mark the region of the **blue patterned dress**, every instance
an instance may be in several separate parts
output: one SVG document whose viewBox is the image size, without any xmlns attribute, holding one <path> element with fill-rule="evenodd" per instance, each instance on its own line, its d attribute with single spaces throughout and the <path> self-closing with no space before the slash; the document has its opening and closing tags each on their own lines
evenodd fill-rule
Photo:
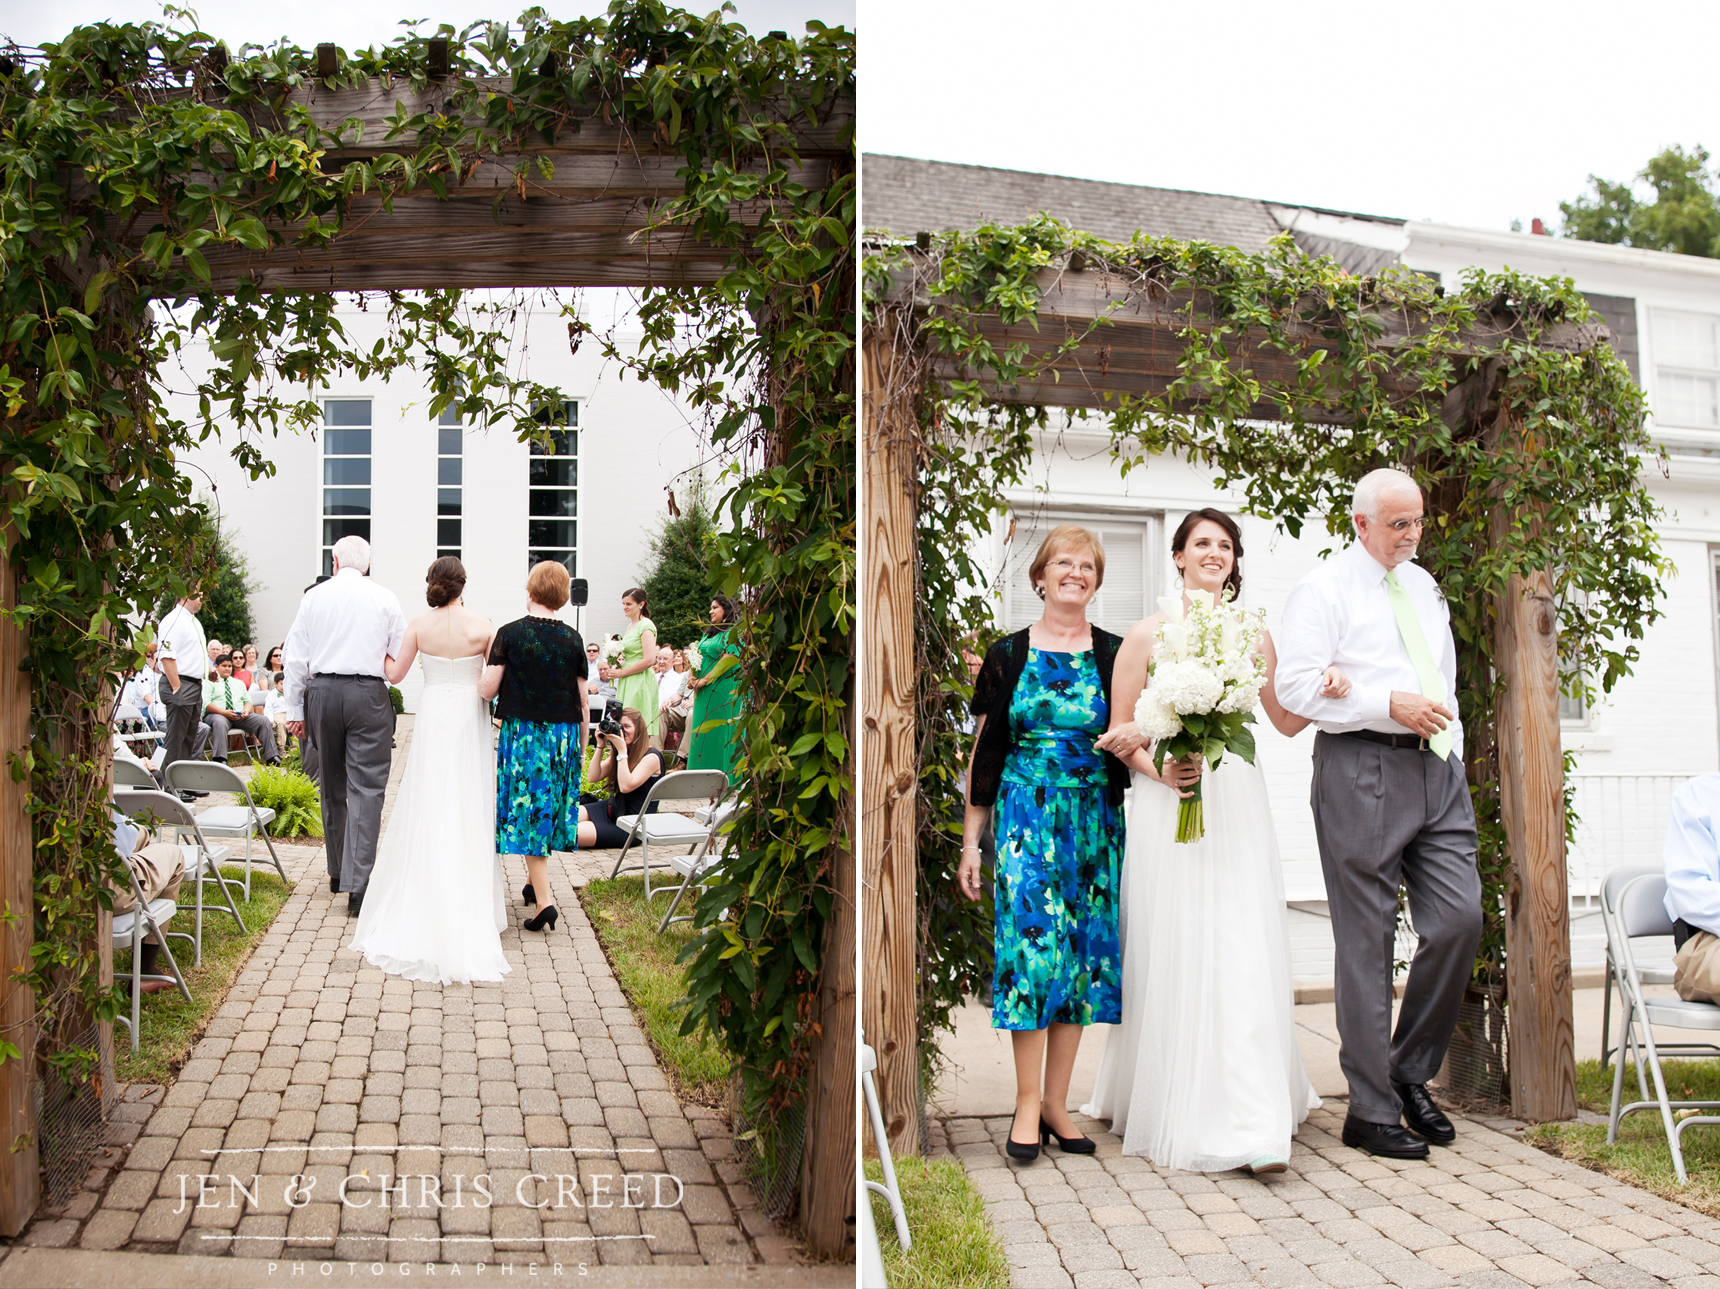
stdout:
<svg viewBox="0 0 1720 1289">
<path fill-rule="evenodd" d="M 1108 727 L 1108 706 L 1092 651 L 1057 653 L 1031 649 L 1008 709 L 1016 744 L 1004 763 L 996 805 L 997 844 L 993 1028 L 1026 1031 L 1057 1023 L 1120 1023 L 1119 885 L 1124 848 L 1124 824 L 1108 801 L 1106 765 L 1094 741 Z"/>
</svg>

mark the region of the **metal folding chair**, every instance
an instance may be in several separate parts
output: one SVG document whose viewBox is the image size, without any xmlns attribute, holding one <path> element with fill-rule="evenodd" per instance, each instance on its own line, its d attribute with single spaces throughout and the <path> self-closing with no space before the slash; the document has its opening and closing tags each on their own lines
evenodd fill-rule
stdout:
<svg viewBox="0 0 1720 1289">
<path fill-rule="evenodd" d="M 135 906 L 132 912 L 115 914 L 112 920 L 112 946 L 116 949 L 129 947 L 132 953 L 131 974 L 131 1016 L 120 1015 L 116 1018 L 129 1028 L 132 1052 L 138 1052 L 142 988 L 144 982 L 174 983 L 188 1003 L 193 999 L 168 942 L 171 937 L 194 939 L 190 934 L 165 931 L 165 925 L 178 911 L 178 904 L 164 897 L 153 901 L 146 900 L 136 873 L 130 871 L 128 866 Z M 141 967 L 145 937 L 151 934 L 155 936 L 173 974 L 144 973 Z"/>
<path fill-rule="evenodd" d="M 630 830 L 610 877 L 617 877 L 623 872 L 641 871 L 644 875 L 646 900 L 651 897 L 650 875 L 652 842 L 660 846 L 697 846 L 701 838 L 709 838 L 710 827 L 684 815 L 671 812 L 651 812 L 651 806 L 669 801 L 705 800 L 714 802 L 730 789 L 727 775 L 719 770 L 690 770 L 664 774 L 654 784 L 637 814 L 618 816 L 615 821 L 618 827 Z M 637 840 L 643 853 L 639 863 L 627 864 L 627 855 Z"/>
<path fill-rule="evenodd" d="M 277 815 L 272 808 L 256 806 L 242 777 L 226 765 L 213 762 L 180 761 L 166 767 L 163 775 L 170 790 L 225 792 L 241 797 L 243 804 L 211 807 L 195 817 L 205 837 L 244 838 L 244 891 L 246 902 L 250 899 L 253 837 L 262 836 L 270 858 L 283 881 L 291 885 L 267 830 Z"/>
<path fill-rule="evenodd" d="M 904 1253 L 910 1249 L 912 1242 L 881 1111 L 874 1073 L 877 1067 L 875 1051 L 864 1042 L 862 1031 L 860 1054 L 861 1083 L 867 1109 L 870 1129 L 880 1160 L 884 1179 L 883 1184 L 866 1180 L 866 1190 L 885 1196 L 893 1214 L 900 1248 Z"/>
<path fill-rule="evenodd" d="M 709 811 L 694 813 L 707 813 L 706 835 L 690 853 L 668 858 L 668 867 L 683 877 L 658 928 L 659 935 L 673 922 L 693 920 L 691 915 L 674 916 L 675 911 L 691 886 L 705 884 L 705 879 L 726 861 L 728 850 L 728 829 L 736 808 L 733 800 L 721 802 Z M 660 887 L 658 893 L 667 888 Z"/>
<path fill-rule="evenodd" d="M 113 779 L 116 789 L 136 789 L 144 791 L 157 791 L 159 786 L 148 768 L 116 756 L 113 763 Z"/>
<path fill-rule="evenodd" d="M 1606 929 L 1610 954 L 1616 966 L 1623 999 L 1607 1141 L 1614 1144 L 1622 1117 L 1638 1110 L 1659 1109 L 1679 1184 L 1688 1182 L 1681 1146 L 1681 1132 L 1694 1125 L 1720 1124 L 1720 1115 L 1697 1115 L 1675 1121 L 1674 1110 L 1720 1110 L 1720 1101 L 1673 1101 L 1668 1096 L 1652 1026 L 1657 1024 L 1678 1028 L 1720 1031 L 1720 1005 L 1662 997 L 1647 998 L 1633 955 L 1632 941 L 1644 937 L 1673 935 L 1673 925 L 1665 910 L 1666 881 L 1660 870 L 1650 869 L 1620 880 Z M 1638 1071 L 1639 1089 L 1646 1093 L 1645 1064 L 1652 1077 L 1656 1099 L 1621 1104 L 1627 1049 Z"/>
<path fill-rule="evenodd" d="M 1633 866 L 1614 870 L 1603 880 L 1600 902 L 1603 930 L 1608 939 L 1603 985 L 1602 1052 L 1600 1060 L 1603 1068 L 1618 1049 L 1609 1045 L 1612 1033 L 1611 1016 L 1615 990 L 1622 996 L 1622 986 L 1611 950 L 1612 932 L 1608 923 L 1613 916 L 1618 896 L 1624 885 L 1638 877 L 1662 873 L 1657 866 Z M 1720 1045 L 1709 1043 L 1661 1044 L 1658 1049 L 1662 1055 L 1693 1056 L 1720 1056 Z M 1648 965 L 1638 962 L 1637 967 L 1639 981 L 1645 986 L 1672 985 L 1675 971 L 1670 966 Z"/>
<path fill-rule="evenodd" d="M 195 840 L 195 855 L 187 857 L 186 878 L 195 884 L 195 967 L 201 963 L 201 937 L 204 907 L 203 888 L 205 882 L 215 881 L 225 901 L 225 908 L 234 918 L 243 934 L 246 928 L 229 888 L 242 886 L 238 880 L 223 878 L 218 866 L 231 854 L 225 846 L 211 846 L 202 832 L 195 816 L 177 796 L 157 790 L 125 790 L 115 786 L 114 803 L 121 812 L 138 821 L 151 821 L 173 830 L 173 840 L 180 841 L 189 833 Z"/>
<path fill-rule="evenodd" d="M 114 715 L 115 732 L 129 745 L 141 744 L 154 745 L 166 738 L 164 732 L 158 729 L 148 728 L 142 711 L 134 705 L 121 703 L 116 705 Z M 145 728 L 128 732 L 121 727 L 128 723 L 144 725 Z"/>
</svg>

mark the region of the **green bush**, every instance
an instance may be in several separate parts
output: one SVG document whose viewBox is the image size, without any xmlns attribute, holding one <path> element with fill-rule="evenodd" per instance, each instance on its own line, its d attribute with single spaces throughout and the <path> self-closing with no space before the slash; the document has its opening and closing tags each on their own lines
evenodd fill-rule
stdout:
<svg viewBox="0 0 1720 1289">
<path fill-rule="evenodd" d="M 322 836 L 323 828 L 319 791 L 315 783 L 302 773 L 282 767 L 263 766 L 254 771 L 247 786 L 256 806 L 272 808 L 277 814 L 269 830 L 274 837 L 289 837 L 303 835 Z"/>
<path fill-rule="evenodd" d="M 612 794 L 607 778 L 593 779 L 590 774 L 598 749 L 594 739 L 592 747 L 588 747 L 584 765 L 582 766 L 580 788 L 582 799 L 587 796 L 598 799 L 606 799 Z"/>
<path fill-rule="evenodd" d="M 396 717 L 405 713 L 403 693 L 396 687 L 391 685 L 388 690 L 392 707 Z"/>
</svg>

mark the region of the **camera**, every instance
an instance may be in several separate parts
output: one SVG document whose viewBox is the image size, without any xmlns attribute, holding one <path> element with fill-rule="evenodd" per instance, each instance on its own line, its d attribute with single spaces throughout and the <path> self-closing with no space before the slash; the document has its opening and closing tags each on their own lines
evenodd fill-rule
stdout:
<svg viewBox="0 0 1720 1289">
<path fill-rule="evenodd" d="M 622 733 L 620 720 L 624 707 L 619 700 L 610 699 L 605 702 L 602 714 L 597 724 L 599 735 L 618 735 Z"/>
</svg>

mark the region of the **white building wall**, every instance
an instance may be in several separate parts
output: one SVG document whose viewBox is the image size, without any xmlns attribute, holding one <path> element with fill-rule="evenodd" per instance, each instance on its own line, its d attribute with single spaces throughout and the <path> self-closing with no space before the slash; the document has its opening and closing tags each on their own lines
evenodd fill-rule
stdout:
<svg viewBox="0 0 1720 1289">
<path fill-rule="evenodd" d="M 577 575 L 589 582 L 589 608 L 562 611 L 588 638 L 624 630 L 620 593 L 641 581 L 647 570 L 649 533 L 667 517 L 665 486 L 685 487 L 684 475 L 708 455 L 708 443 L 687 407 L 652 384 L 629 378 L 589 339 L 576 356 L 568 351 L 565 317 L 546 309 L 528 315 L 512 358 L 514 368 L 580 402 Z M 213 486 L 225 526 L 249 560 L 256 590 L 252 600 L 259 648 L 264 652 L 284 639 L 304 589 L 321 573 L 322 442 L 311 435 L 284 434 L 265 447 L 277 474 L 254 482 L 232 461 L 226 445 L 210 440 L 185 459 L 198 492 Z M 425 572 L 436 555 L 437 427 L 430 421 L 428 384 L 408 371 L 388 382 L 342 379 L 321 394 L 323 398 L 362 397 L 372 399 L 372 576 L 396 592 L 408 617 L 424 611 Z M 506 425 L 465 429 L 461 558 L 467 570 L 466 604 L 499 624 L 524 614 L 527 555 L 527 465 L 530 451 Z M 605 318 L 627 321 L 627 293 L 617 291 L 582 292 L 583 314 L 602 330 Z M 375 316 L 350 309 L 341 318 L 356 342 L 382 334 Z M 401 687 L 410 711 L 419 688 L 416 671 Z M 194 369 L 200 356 L 187 350 L 187 366 Z M 622 341 L 637 343 L 637 332 L 622 331 Z"/>
</svg>

